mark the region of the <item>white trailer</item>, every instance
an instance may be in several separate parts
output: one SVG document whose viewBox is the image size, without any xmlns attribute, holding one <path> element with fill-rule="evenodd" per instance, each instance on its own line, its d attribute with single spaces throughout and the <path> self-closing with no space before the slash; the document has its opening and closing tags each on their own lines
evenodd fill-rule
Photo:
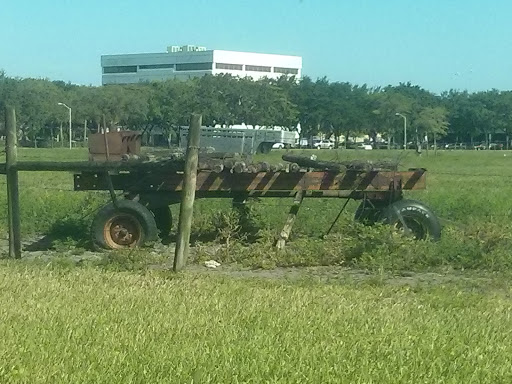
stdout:
<svg viewBox="0 0 512 384">
<path fill-rule="evenodd" d="M 292 146 L 296 144 L 297 132 L 278 129 L 274 129 L 230 128 L 201 127 L 200 148 L 212 148 L 217 152 L 233 152 L 246 154 L 263 153 L 268 153 L 276 143 L 282 143 L 286 146 Z M 188 127 L 180 127 L 180 147 L 184 148 L 186 146 L 188 133 Z"/>
</svg>

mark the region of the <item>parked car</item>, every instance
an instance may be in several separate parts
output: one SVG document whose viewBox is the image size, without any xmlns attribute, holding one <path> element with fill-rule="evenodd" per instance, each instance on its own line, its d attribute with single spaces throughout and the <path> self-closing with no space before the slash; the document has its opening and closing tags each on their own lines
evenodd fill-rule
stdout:
<svg viewBox="0 0 512 384">
<path fill-rule="evenodd" d="M 456 150 L 463 149 L 463 150 L 467 149 L 467 145 L 464 143 L 452 143 L 448 144 L 445 144 L 444 149 L 451 150 Z M 438 147 L 439 149 L 439 146 Z"/>
<path fill-rule="evenodd" d="M 373 144 L 373 149 L 388 149 L 389 146 L 389 149 L 400 149 L 401 147 L 399 144 L 395 143 L 388 144 L 387 142 L 377 142 Z"/>
<path fill-rule="evenodd" d="M 503 145 L 502 143 L 491 143 L 490 142 L 488 150 L 489 149 L 490 150 L 502 150 L 504 146 Z"/>
<path fill-rule="evenodd" d="M 298 146 L 298 147 L 303 149 L 308 148 L 310 144 L 310 140 L 303 138 L 299 141 Z"/>
<path fill-rule="evenodd" d="M 372 150 L 373 148 L 374 147 L 370 144 L 362 143 L 356 146 L 358 147 L 355 148 L 359 149 L 368 150 Z"/>
<path fill-rule="evenodd" d="M 333 149 L 334 147 L 334 142 L 333 142 L 329 140 L 322 140 L 313 144 L 313 147 L 316 149 Z"/>
<path fill-rule="evenodd" d="M 487 147 L 486 143 L 481 143 L 477 145 L 474 145 L 473 149 L 474 148 L 476 150 L 486 150 L 487 148 Z"/>
<path fill-rule="evenodd" d="M 283 149 L 285 148 L 285 144 L 280 142 L 279 143 L 275 143 L 272 145 L 272 149 Z"/>
</svg>

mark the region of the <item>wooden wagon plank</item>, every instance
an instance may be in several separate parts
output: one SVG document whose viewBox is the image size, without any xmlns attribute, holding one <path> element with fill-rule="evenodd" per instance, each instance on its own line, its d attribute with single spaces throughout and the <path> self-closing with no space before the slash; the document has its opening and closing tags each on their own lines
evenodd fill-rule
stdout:
<svg viewBox="0 0 512 384">
<path fill-rule="evenodd" d="M 272 191 L 339 191 L 343 190 L 377 192 L 403 189 L 408 190 L 424 189 L 426 185 L 424 169 L 402 172 L 380 172 L 376 171 L 364 172 L 356 172 L 348 171 L 344 173 L 322 172 L 305 172 L 301 173 L 271 172 L 233 174 L 228 172 L 218 173 L 207 171 L 200 171 L 197 175 L 197 191 L 221 191 L 244 192 L 259 191 L 263 192 Z M 144 192 L 155 191 L 181 191 L 183 181 L 183 173 L 159 173 L 123 173 L 112 176 L 115 189 Z M 92 172 L 75 175 L 75 190 L 103 190 L 107 188 L 102 179 Z"/>
</svg>

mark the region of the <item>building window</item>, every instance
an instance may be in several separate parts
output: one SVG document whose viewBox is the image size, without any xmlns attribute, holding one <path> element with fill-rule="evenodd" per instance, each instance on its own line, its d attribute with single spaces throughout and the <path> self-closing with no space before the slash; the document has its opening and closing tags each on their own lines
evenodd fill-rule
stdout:
<svg viewBox="0 0 512 384">
<path fill-rule="evenodd" d="M 153 64 L 151 65 L 139 65 L 139 69 L 144 69 L 142 70 L 151 69 L 171 69 L 175 67 L 174 64 Z"/>
<path fill-rule="evenodd" d="M 235 70 L 239 70 L 239 71 L 243 70 L 243 65 L 237 64 L 236 64 L 217 63 L 216 64 L 216 69 Z"/>
<path fill-rule="evenodd" d="M 206 62 L 208 63 L 190 63 L 176 64 L 176 70 L 179 71 L 185 71 L 204 70 L 211 70 L 214 63 L 210 62 Z"/>
<path fill-rule="evenodd" d="M 286 74 L 290 74 L 297 75 L 298 73 L 298 69 L 294 68 L 275 67 L 274 67 L 274 72 L 277 73 Z"/>
<path fill-rule="evenodd" d="M 137 66 L 105 66 L 107 67 L 103 67 L 103 72 L 104 74 L 123 73 L 136 73 L 137 71 Z"/>
<path fill-rule="evenodd" d="M 271 72 L 271 67 L 264 66 L 260 66 L 246 65 L 245 67 L 246 71 L 261 72 Z"/>
</svg>

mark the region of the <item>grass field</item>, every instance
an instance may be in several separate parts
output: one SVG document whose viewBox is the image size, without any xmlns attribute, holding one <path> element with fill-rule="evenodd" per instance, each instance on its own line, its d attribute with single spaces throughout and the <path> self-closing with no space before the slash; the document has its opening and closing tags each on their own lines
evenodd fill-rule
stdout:
<svg viewBox="0 0 512 384">
<path fill-rule="evenodd" d="M 376 284 L 324 283 L 307 280 L 292 282 L 186 274 L 149 273 L 142 275 L 85 268 L 60 269 L 39 267 L 3 261 L 0 266 L 0 382 L 5 383 L 299 383 L 509 383 L 512 379 L 511 289 L 452 284 L 433 286 L 397 287 Z"/>
<path fill-rule="evenodd" d="M 426 383 L 508 383 L 512 381 L 511 293 L 509 284 L 511 268 L 510 184 L 512 153 L 504 151 L 489 152 L 461 151 L 418 156 L 384 151 L 316 151 L 323 159 L 401 157 L 403 168 L 422 167 L 428 168 L 428 190 L 408 193 L 407 197 L 425 201 L 446 223 L 440 243 L 414 242 L 383 227 L 370 228 L 352 223 L 354 203 L 328 239 L 319 239 L 334 219 L 343 201 L 332 199 L 307 199 L 300 211 L 293 240 L 283 253 L 274 251 L 271 240 L 285 219 L 289 202 L 271 198 L 250 204 L 254 220 L 262 228 L 256 243 L 247 245 L 232 226 L 230 202 L 219 200 L 198 201 L 195 208 L 194 235 L 197 261 L 212 257 L 209 237 L 215 237 L 218 250 L 213 256 L 224 263 L 253 267 L 329 265 L 356 267 L 365 277 L 358 280 L 346 274 L 310 274 L 301 268 L 292 280 L 269 271 L 271 278 L 245 278 L 228 270 L 206 273 L 197 266 L 177 275 L 148 265 L 162 263 L 167 257 L 154 249 L 107 253 L 97 262 L 69 262 L 67 249 L 87 247 L 87 230 L 95 209 L 108 200 L 107 193 L 73 193 L 71 173 L 25 173 L 20 175 L 23 235 L 27 239 L 38 233 L 55 235 L 54 259 L 0 260 L 0 383 Z M 21 159 L 85 160 L 85 150 L 20 150 Z M 408 277 L 414 269 L 425 275 L 425 279 L 389 280 L 382 277 L 395 274 Z M 5 233 L 6 212 L 0 212 L 1 226 Z M 278 161 L 282 152 L 275 152 L 266 157 Z M 229 246 L 225 244 L 225 235 L 234 236 Z M 0 201 L 5 206 L 5 193 L 0 193 Z"/>
</svg>

